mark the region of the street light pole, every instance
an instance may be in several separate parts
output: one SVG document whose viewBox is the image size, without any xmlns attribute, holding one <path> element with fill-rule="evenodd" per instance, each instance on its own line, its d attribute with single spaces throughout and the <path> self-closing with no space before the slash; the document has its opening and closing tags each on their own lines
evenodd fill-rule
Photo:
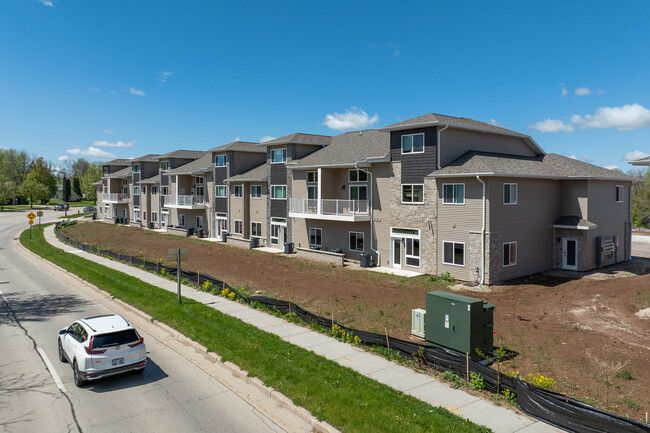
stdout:
<svg viewBox="0 0 650 433">
<path fill-rule="evenodd" d="M 64 210 L 64 216 L 67 217 L 67 211 L 66 207 L 67 199 L 66 177 L 66 173 L 67 172 L 63 171 L 63 192 L 64 202 L 63 206 Z"/>
</svg>

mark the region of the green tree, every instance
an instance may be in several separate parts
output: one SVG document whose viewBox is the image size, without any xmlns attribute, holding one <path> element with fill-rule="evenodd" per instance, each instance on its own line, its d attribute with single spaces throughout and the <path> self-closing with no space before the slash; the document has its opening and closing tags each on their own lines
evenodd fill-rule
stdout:
<svg viewBox="0 0 650 433">
<path fill-rule="evenodd" d="M 73 179 L 72 190 L 80 197 L 82 196 L 81 185 L 79 177 L 76 177 L 76 175 Z"/>
<path fill-rule="evenodd" d="M 46 202 L 51 196 L 49 193 L 50 191 L 48 186 L 37 181 L 34 175 L 33 177 L 31 172 L 21 186 L 21 191 L 24 196 L 28 199 L 30 204 L 30 208 L 33 208 L 33 203 L 37 201 Z"/>
<path fill-rule="evenodd" d="M 70 201 L 71 193 L 72 190 L 71 185 L 70 178 L 65 177 L 67 178 L 64 178 L 63 187 L 64 196 L 63 197 L 65 201 Z"/>
<path fill-rule="evenodd" d="M 26 152 L 13 149 L 1 149 L 0 153 L 2 153 L 2 171 L 10 181 L 14 182 L 19 188 L 27 177 L 31 169 L 32 159 Z"/>
<path fill-rule="evenodd" d="M 97 163 L 90 163 L 86 171 L 80 180 L 81 191 L 85 196 L 86 200 L 97 201 L 97 187 L 93 183 L 101 180 L 102 176 L 102 167 Z"/>
<path fill-rule="evenodd" d="M 632 207 L 631 212 L 632 224 L 636 227 L 650 228 L 650 170 L 648 170 L 643 174 L 637 173 L 629 173 L 631 174 L 639 176 L 639 182 L 633 184 L 632 189 Z"/>
<path fill-rule="evenodd" d="M 71 171 L 68 172 L 74 177 L 81 178 L 87 171 L 91 164 L 89 161 L 84 158 L 79 158 L 73 162 L 71 166 Z"/>
<path fill-rule="evenodd" d="M 45 186 L 47 192 L 46 197 L 41 201 L 46 204 L 48 200 L 57 193 L 57 178 L 54 176 L 51 164 L 45 161 L 42 157 L 37 157 L 32 163 L 30 172 L 27 178 L 32 180 Z"/>
</svg>

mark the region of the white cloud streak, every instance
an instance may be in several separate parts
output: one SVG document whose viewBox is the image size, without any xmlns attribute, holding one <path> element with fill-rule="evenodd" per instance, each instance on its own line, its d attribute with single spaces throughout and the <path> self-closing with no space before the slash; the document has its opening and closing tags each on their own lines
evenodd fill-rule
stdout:
<svg viewBox="0 0 650 433">
<path fill-rule="evenodd" d="M 546 120 L 537 122 L 528 126 L 529 128 L 534 129 L 542 133 L 549 133 L 570 132 L 574 132 L 574 127 L 570 124 L 564 123 L 563 121 L 554 119 L 547 118 Z"/>
<path fill-rule="evenodd" d="M 140 96 L 145 96 L 145 92 L 141 90 L 136 89 L 132 87 L 130 87 L 128 92 L 135 95 Z"/>
<path fill-rule="evenodd" d="M 116 155 L 98 148 L 90 146 L 89 148 L 85 149 L 80 148 L 76 147 L 71 149 L 66 149 L 66 153 L 73 155 L 87 156 L 99 159 L 116 158 Z"/>
<path fill-rule="evenodd" d="M 358 130 L 359 129 L 367 128 L 378 122 L 379 118 L 377 114 L 371 117 L 364 111 L 356 107 L 352 107 L 344 112 L 346 113 L 339 113 L 327 114 L 325 118 L 324 125 L 333 130 L 342 131 Z"/>
<path fill-rule="evenodd" d="M 616 165 L 605 165 L 604 168 L 611 170 L 618 169 L 620 168 Z"/>
<path fill-rule="evenodd" d="M 113 143 L 105 141 L 99 140 L 93 142 L 93 146 L 100 147 L 112 147 L 125 148 L 132 147 L 136 140 L 124 142 L 119 140 Z"/>
<path fill-rule="evenodd" d="M 561 87 L 562 85 L 561 89 L 561 93 L 562 97 L 566 97 L 568 94 L 568 92 L 564 84 L 562 82 Z"/>
<path fill-rule="evenodd" d="M 650 127 L 650 110 L 636 103 L 617 107 L 601 107 L 597 109 L 594 115 L 587 115 L 583 116 L 575 115 L 571 116 L 571 121 L 582 128 L 614 129 L 619 131 L 641 129 Z"/>
<path fill-rule="evenodd" d="M 62 155 L 57 158 L 58 161 L 62 161 L 63 162 L 69 160 L 69 157 L 66 155 Z"/>
<path fill-rule="evenodd" d="M 160 81 L 163 83 L 166 83 L 169 77 L 170 77 L 175 74 L 175 72 L 169 71 L 163 71 L 160 77 Z"/>
<path fill-rule="evenodd" d="M 575 89 L 575 95 L 582 96 L 588 95 L 594 92 L 587 87 L 580 87 Z"/>
<path fill-rule="evenodd" d="M 278 137 L 268 136 L 270 135 L 266 135 L 259 137 L 260 144 L 274 139 Z"/>
<path fill-rule="evenodd" d="M 37 0 L 37 1 L 45 6 L 52 7 L 54 7 L 53 2 L 50 0 Z"/>
<path fill-rule="evenodd" d="M 102 131 L 107 134 L 113 134 L 116 132 L 113 130 L 103 129 Z"/>
<path fill-rule="evenodd" d="M 634 151 L 627 153 L 623 158 L 627 161 L 632 161 L 648 157 L 650 155 L 644 152 L 638 150 L 634 150 Z"/>
</svg>

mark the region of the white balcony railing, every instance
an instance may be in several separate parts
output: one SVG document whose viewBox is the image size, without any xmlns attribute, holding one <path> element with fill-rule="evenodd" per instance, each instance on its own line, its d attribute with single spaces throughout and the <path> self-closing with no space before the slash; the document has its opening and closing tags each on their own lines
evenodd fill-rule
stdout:
<svg viewBox="0 0 650 433">
<path fill-rule="evenodd" d="M 318 209 L 318 200 L 297 198 L 290 199 L 290 212 L 294 213 L 342 216 L 368 215 L 368 200 L 352 200 L 324 199 L 321 200 L 320 213 Z"/>
<path fill-rule="evenodd" d="M 205 203 L 205 196 L 199 195 L 163 195 L 163 200 L 164 206 L 168 206 L 173 207 L 175 206 L 180 207 L 190 207 L 196 205 L 200 205 Z"/>
<path fill-rule="evenodd" d="M 127 201 L 128 199 L 128 194 L 126 193 L 102 193 L 102 201 L 107 202 L 112 202 L 116 203 L 118 202 Z"/>
</svg>

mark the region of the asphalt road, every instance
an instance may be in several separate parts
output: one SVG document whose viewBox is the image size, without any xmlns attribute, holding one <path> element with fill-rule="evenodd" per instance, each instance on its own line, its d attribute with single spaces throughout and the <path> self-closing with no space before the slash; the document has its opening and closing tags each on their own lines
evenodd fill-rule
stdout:
<svg viewBox="0 0 650 433">
<path fill-rule="evenodd" d="M 148 363 L 143 375 L 130 373 L 93 382 L 80 389 L 75 387 L 70 366 L 58 361 L 56 341 L 58 330 L 69 325 L 75 319 L 112 312 L 68 283 L 53 276 L 23 255 L 13 241 L 19 231 L 27 227 L 26 212 L 1 212 L 0 217 L 0 337 L 0 430 L 4 432 L 64 432 L 71 431 L 104 432 L 152 431 L 161 432 L 274 432 L 285 431 L 215 379 L 146 332 L 142 332 L 147 347 Z M 62 212 L 45 211 L 44 223 Z"/>
</svg>

